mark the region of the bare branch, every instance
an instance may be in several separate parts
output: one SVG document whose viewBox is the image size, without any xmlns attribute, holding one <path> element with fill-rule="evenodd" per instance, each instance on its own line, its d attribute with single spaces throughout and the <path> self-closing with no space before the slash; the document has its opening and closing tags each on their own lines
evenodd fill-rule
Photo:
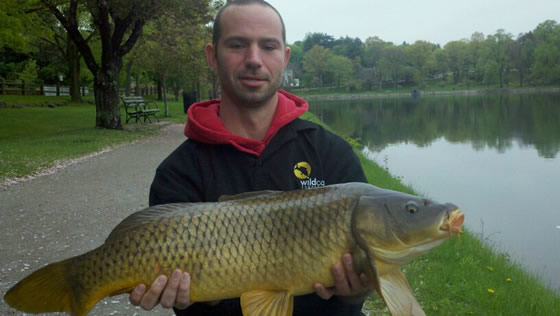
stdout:
<svg viewBox="0 0 560 316">
<path fill-rule="evenodd" d="M 145 20 L 141 19 L 140 19 L 135 22 L 134 27 L 131 34 L 125 44 L 119 49 L 118 54 L 121 57 L 128 53 L 134 46 L 136 42 L 141 35 L 142 33 L 142 29 L 145 23 Z"/>
<path fill-rule="evenodd" d="M 120 47 L 124 36 L 126 32 L 129 27 L 134 21 L 136 14 L 134 10 L 131 10 L 128 14 L 124 19 L 120 19 L 119 17 L 112 14 L 112 17 L 115 24 L 115 27 L 112 39 L 112 43 L 115 48 Z"/>
<path fill-rule="evenodd" d="M 59 21 L 66 30 L 71 39 L 73 40 L 83 57 L 86 64 L 92 73 L 96 74 L 99 68 L 97 64 L 90 48 L 78 29 L 77 16 L 77 10 L 78 0 L 70 0 L 70 7 L 67 18 L 58 8 L 56 4 L 48 0 L 40 0 L 53 14 Z"/>
</svg>

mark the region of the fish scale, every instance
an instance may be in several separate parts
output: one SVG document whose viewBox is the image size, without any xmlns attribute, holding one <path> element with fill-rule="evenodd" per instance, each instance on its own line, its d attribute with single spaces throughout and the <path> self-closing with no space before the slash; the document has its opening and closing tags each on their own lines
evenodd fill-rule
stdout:
<svg viewBox="0 0 560 316">
<path fill-rule="evenodd" d="M 431 204 L 420 198 L 359 183 L 351 183 L 314 189 L 285 192 L 257 192 L 225 197 L 221 202 L 205 203 L 178 203 L 152 207 L 133 214 L 119 223 L 101 246 L 85 254 L 55 263 L 36 271 L 9 290 L 4 298 L 8 304 L 26 312 L 68 312 L 74 315 L 84 315 L 104 296 L 129 292 L 140 283 L 151 284 L 161 273 L 170 276 L 177 267 L 191 275 L 190 298 L 194 303 L 240 297 L 244 315 L 258 315 L 266 311 L 291 313 L 293 296 L 313 292 L 313 283 L 320 282 L 328 287 L 334 284 L 331 268 L 346 252 L 352 252 L 355 267 L 364 272 L 393 314 L 423 313 L 398 267 L 385 254 L 398 258 L 400 252 L 412 258 L 410 249 L 421 249 L 425 252 L 442 240 L 459 231 L 464 217 L 453 205 Z M 413 219 L 409 211 L 401 208 L 416 200 L 419 209 L 425 208 L 426 216 Z M 433 245 L 415 248 L 415 240 L 436 240 Z M 411 220 L 421 229 L 404 230 Z M 410 245 L 403 244 L 402 240 L 412 240 Z"/>
</svg>

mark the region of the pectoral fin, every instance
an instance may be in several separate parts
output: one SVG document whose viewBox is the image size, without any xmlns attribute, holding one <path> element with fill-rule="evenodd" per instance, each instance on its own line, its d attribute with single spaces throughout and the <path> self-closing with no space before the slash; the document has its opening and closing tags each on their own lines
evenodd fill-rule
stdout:
<svg viewBox="0 0 560 316">
<path fill-rule="evenodd" d="M 257 290 L 244 293 L 241 296 L 241 303 L 242 311 L 244 316 L 269 315 L 288 316 L 292 316 L 293 306 L 293 297 L 288 291 L 268 291 Z"/>
<path fill-rule="evenodd" d="M 418 302 L 414 296 L 407 280 L 401 271 L 397 269 L 395 269 L 388 273 L 380 276 L 380 283 L 383 296 L 382 296 L 389 310 L 393 316 L 423 315 L 425 316 L 425 314 Z"/>
</svg>

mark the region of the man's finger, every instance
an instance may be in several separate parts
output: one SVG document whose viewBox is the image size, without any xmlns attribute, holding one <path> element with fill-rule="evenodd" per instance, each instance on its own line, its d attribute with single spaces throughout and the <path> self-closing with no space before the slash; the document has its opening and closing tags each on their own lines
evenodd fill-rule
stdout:
<svg viewBox="0 0 560 316">
<path fill-rule="evenodd" d="M 160 300 L 160 304 L 165 308 L 170 308 L 174 306 L 176 301 L 178 288 L 182 278 L 182 273 L 180 269 L 176 269 L 172 274 L 161 296 Z"/>
<path fill-rule="evenodd" d="M 314 289 L 317 295 L 322 298 L 326 300 L 331 298 L 334 294 L 334 290 L 328 289 L 324 287 L 321 283 L 315 283 L 314 285 Z"/>
<path fill-rule="evenodd" d="M 167 281 L 167 277 L 164 275 L 160 275 L 156 280 L 150 287 L 148 291 L 144 295 L 141 301 L 140 305 L 143 309 L 148 310 L 152 310 L 158 303 L 159 299 Z"/>
<path fill-rule="evenodd" d="M 349 295 L 350 293 L 350 286 L 347 279 L 345 274 L 345 270 L 342 266 L 342 265 L 337 263 L 333 265 L 332 270 L 333 275 L 335 283 L 335 287 L 337 292 L 337 295 Z"/>
<path fill-rule="evenodd" d="M 353 290 L 358 290 L 363 288 L 359 275 L 356 273 L 354 268 L 351 254 L 348 253 L 343 255 L 342 259 L 345 271 L 345 275 L 348 283 L 349 283 L 350 287 L 350 291 Z"/>
<path fill-rule="evenodd" d="M 129 299 L 132 305 L 136 306 L 140 305 L 140 304 L 142 297 L 146 291 L 146 287 L 144 284 L 140 284 L 132 291 L 129 297 Z"/>
<path fill-rule="evenodd" d="M 181 279 L 177 293 L 177 295 L 174 307 L 181 310 L 186 308 L 191 305 L 190 298 L 190 276 L 188 273 L 184 272 Z"/>
</svg>

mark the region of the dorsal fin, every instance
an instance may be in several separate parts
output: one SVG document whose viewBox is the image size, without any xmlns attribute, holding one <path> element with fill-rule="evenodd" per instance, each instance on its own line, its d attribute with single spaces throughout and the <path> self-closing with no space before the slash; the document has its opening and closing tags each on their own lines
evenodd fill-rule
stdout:
<svg viewBox="0 0 560 316">
<path fill-rule="evenodd" d="M 259 191 L 247 192 L 239 194 L 231 195 L 221 195 L 218 200 L 220 202 L 224 201 L 239 200 L 243 199 L 252 198 L 271 195 L 282 191 L 264 190 L 263 191 Z"/>
<path fill-rule="evenodd" d="M 152 222 L 164 217 L 169 217 L 177 214 L 181 214 L 185 213 L 187 208 L 194 203 L 173 203 L 171 204 L 164 204 L 150 207 L 132 214 L 127 217 L 114 228 L 106 239 L 105 242 L 111 241 L 122 236 L 128 232 L 138 227 Z"/>
</svg>

